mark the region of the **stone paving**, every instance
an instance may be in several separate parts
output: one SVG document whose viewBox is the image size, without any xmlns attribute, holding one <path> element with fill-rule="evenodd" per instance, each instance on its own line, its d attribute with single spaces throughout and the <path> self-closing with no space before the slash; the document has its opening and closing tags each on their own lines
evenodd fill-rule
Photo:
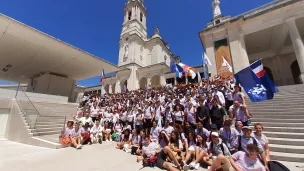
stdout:
<svg viewBox="0 0 304 171">
<path fill-rule="evenodd" d="M 38 147 L 26 145 L 8 141 L 4 139 L 0 139 L 0 171 L 73 171 L 140 171 L 159 171 L 162 169 L 154 168 L 142 168 L 141 164 L 136 163 L 136 157 L 114 148 L 115 144 L 113 143 L 104 143 L 101 145 L 95 145 L 85 146 L 80 151 L 73 148 L 66 148 L 57 150 Z M 297 164 L 288 163 L 288 167 L 293 171 L 302 171 L 304 169 L 300 169 L 293 167 Z M 200 171 L 204 171 L 207 169 L 200 168 Z"/>
</svg>

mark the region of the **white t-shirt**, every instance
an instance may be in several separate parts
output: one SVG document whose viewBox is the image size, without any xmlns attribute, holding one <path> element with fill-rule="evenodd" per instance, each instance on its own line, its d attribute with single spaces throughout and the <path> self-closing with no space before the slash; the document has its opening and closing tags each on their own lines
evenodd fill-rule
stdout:
<svg viewBox="0 0 304 171">
<path fill-rule="evenodd" d="M 152 142 L 148 145 L 143 146 L 143 154 L 145 154 L 148 158 L 152 155 L 156 154 L 157 150 L 159 146 L 157 143 L 153 142 Z"/>
<path fill-rule="evenodd" d="M 70 136 L 72 136 L 73 130 L 75 129 L 67 127 L 66 126 L 64 133 L 64 137 L 67 138 Z"/>
<path fill-rule="evenodd" d="M 150 106 L 149 106 L 145 108 L 144 111 L 144 118 L 147 119 L 152 119 L 152 112 L 154 112 L 153 108 Z"/>
<path fill-rule="evenodd" d="M 91 107 L 91 117 L 97 117 L 99 109 L 98 107 L 94 108 L 95 107 Z"/>
<path fill-rule="evenodd" d="M 102 126 L 100 125 L 96 126 L 96 124 L 93 124 L 95 125 L 91 128 L 90 132 L 93 133 L 97 133 L 101 131 L 102 130 Z"/>
<path fill-rule="evenodd" d="M 139 113 L 138 112 L 135 116 L 135 121 L 136 119 L 135 124 L 136 125 L 142 125 L 143 124 L 143 120 L 136 120 L 143 117 L 143 114 Z"/>
<path fill-rule="evenodd" d="M 120 117 L 120 118 L 124 123 L 127 119 L 127 111 L 125 111 L 125 113 L 124 111 Z"/>
<path fill-rule="evenodd" d="M 176 111 L 174 114 L 176 122 L 177 121 L 183 121 L 184 119 L 184 112 L 180 111 Z"/>
<path fill-rule="evenodd" d="M 75 127 L 72 132 L 72 138 L 74 138 L 78 137 L 81 133 L 81 129 L 80 128 L 76 131 Z"/>
<path fill-rule="evenodd" d="M 254 133 L 251 135 L 258 141 L 259 141 L 262 146 L 264 151 L 265 151 L 265 145 L 268 144 L 269 144 L 268 138 L 263 134 L 260 136 L 259 136 Z"/>
<path fill-rule="evenodd" d="M 161 118 L 161 113 L 165 111 L 165 108 L 162 106 L 158 106 L 160 107 L 156 107 L 155 110 L 155 120 L 160 120 Z"/>
<path fill-rule="evenodd" d="M 187 114 L 187 121 L 193 124 L 194 124 L 195 120 L 195 114 L 196 110 L 193 106 L 189 111 L 189 108 L 186 108 Z"/>
<path fill-rule="evenodd" d="M 156 128 L 152 127 L 151 130 L 151 135 L 153 140 L 157 140 L 160 132 L 161 130 L 161 128 L 157 127 Z"/>
<path fill-rule="evenodd" d="M 254 160 L 250 159 L 246 154 L 245 152 L 241 151 L 239 151 L 232 155 L 233 158 L 236 159 L 235 163 L 239 166 L 242 171 L 266 171 L 265 167 L 262 164 L 259 160 L 258 158 Z"/>
<path fill-rule="evenodd" d="M 171 134 L 174 130 L 175 129 L 171 126 L 168 126 L 166 129 L 164 126 L 163 130 L 164 130 L 170 138 Z"/>
</svg>

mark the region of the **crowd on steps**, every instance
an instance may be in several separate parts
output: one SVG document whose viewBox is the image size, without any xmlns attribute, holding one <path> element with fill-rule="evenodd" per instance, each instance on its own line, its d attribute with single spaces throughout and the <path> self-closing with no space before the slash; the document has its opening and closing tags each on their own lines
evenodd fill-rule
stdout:
<svg viewBox="0 0 304 171">
<path fill-rule="evenodd" d="M 85 94 L 78 107 L 78 111 L 73 120 L 69 120 L 62 132 L 60 140 L 63 145 L 70 146 L 80 149 L 86 144 L 95 144 L 112 141 L 116 142 L 116 148 L 137 156 L 137 162 L 142 162 L 145 167 L 157 167 L 171 171 L 186 170 L 197 170 L 201 167 L 205 167 L 212 171 L 220 169 L 224 171 L 260 171 L 269 170 L 268 165 L 270 154 L 267 137 L 263 134 L 263 126 L 258 123 L 251 127 L 251 115 L 246 106 L 245 96 L 240 87 L 233 78 L 224 78 L 216 75 L 212 80 L 204 80 L 199 84 L 169 86 L 143 89 L 116 94 Z"/>
</svg>

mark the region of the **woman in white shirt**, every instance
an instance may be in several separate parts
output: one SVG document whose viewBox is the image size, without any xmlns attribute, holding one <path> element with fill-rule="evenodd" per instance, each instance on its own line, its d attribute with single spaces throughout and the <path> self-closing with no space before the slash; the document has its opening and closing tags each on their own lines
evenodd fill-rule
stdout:
<svg viewBox="0 0 304 171">
<path fill-rule="evenodd" d="M 264 151 L 265 151 L 266 160 L 269 161 L 270 161 L 270 157 L 269 142 L 267 137 L 262 133 L 263 129 L 263 128 L 262 124 L 258 123 L 257 123 L 253 126 L 255 127 L 255 131 L 252 136 L 258 141 L 259 141 L 262 146 Z"/>
<path fill-rule="evenodd" d="M 182 125 L 183 125 L 184 119 L 184 112 L 181 110 L 179 105 L 176 106 L 176 111 L 174 113 L 174 120 L 175 124 Z"/>
<path fill-rule="evenodd" d="M 94 124 L 98 116 L 99 109 L 96 104 L 97 103 L 94 103 L 90 110 L 90 114 L 92 115 L 90 115 L 92 119 L 92 120 Z"/>
<path fill-rule="evenodd" d="M 190 123 L 192 129 L 195 130 L 196 128 L 196 108 L 197 107 L 193 106 L 192 102 L 190 102 L 189 101 L 188 106 L 185 110 L 185 115 L 187 116 L 186 119 L 187 117 L 187 122 Z"/>
<path fill-rule="evenodd" d="M 134 114 L 131 106 L 128 107 L 127 116 L 127 125 L 130 125 L 132 130 L 133 130 L 134 126 L 134 116 L 135 112 Z"/>
</svg>

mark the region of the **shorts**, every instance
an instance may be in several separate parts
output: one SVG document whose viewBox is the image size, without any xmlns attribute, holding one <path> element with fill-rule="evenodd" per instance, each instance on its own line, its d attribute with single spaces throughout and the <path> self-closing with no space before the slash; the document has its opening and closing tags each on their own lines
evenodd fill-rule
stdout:
<svg viewBox="0 0 304 171">
<path fill-rule="evenodd" d="M 182 125 L 182 121 L 175 121 L 175 125 L 176 124 Z"/>
<path fill-rule="evenodd" d="M 162 151 L 158 153 L 157 157 L 158 157 L 156 162 L 156 166 L 161 169 L 162 169 L 164 164 L 166 161 L 165 162 L 166 156 L 163 150 L 160 150 Z"/>
<path fill-rule="evenodd" d="M 71 140 L 68 136 L 67 138 L 63 138 L 62 141 L 62 145 L 69 145 L 71 142 Z"/>
</svg>

